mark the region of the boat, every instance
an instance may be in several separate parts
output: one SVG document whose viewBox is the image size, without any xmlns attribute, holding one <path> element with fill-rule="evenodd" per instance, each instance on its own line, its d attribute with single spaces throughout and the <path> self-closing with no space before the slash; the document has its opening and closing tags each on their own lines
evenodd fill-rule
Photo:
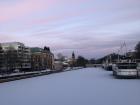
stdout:
<svg viewBox="0 0 140 105">
<path fill-rule="evenodd" d="M 138 76 L 140 79 L 140 63 L 137 63 L 137 68 Z"/>
<path fill-rule="evenodd" d="M 106 66 L 106 70 L 111 71 L 112 71 L 112 66 L 113 64 L 112 63 L 108 63 Z"/>
<path fill-rule="evenodd" d="M 130 62 L 117 62 L 117 63 L 113 65 L 113 75 L 118 78 L 120 77 L 121 78 L 137 78 L 138 76 L 138 72 L 137 63 L 136 62 L 132 62 L 128 61 Z"/>
</svg>

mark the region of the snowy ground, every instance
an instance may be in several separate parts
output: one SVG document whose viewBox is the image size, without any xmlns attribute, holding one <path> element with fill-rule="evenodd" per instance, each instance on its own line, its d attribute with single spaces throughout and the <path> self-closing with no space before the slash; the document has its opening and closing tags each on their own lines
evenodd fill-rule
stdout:
<svg viewBox="0 0 140 105">
<path fill-rule="evenodd" d="M 0 84 L 0 105 L 140 105 L 140 79 L 114 79 L 112 76 L 112 72 L 108 71 L 105 71 L 100 68 L 85 68 L 87 69 L 83 69 L 75 71 L 71 71 L 60 73 L 43 76 L 14 81 Z"/>
</svg>

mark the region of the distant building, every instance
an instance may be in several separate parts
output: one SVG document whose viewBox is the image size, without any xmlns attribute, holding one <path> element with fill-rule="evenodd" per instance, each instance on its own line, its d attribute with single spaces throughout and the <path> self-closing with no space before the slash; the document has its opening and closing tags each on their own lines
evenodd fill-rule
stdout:
<svg viewBox="0 0 140 105">
<path fill-rule="evenodd" d="M 46 54 L 45 54 L 41 52 L 34 52 L 36 53 L 32 53 L 31 56 L 31 60 L 32 70 L 42 70 L 47 69 L 47 65 L 46 58 L 47 60 Z"/>
<path fill-rule="evenodd" d="M 35 70 L 50 69 L 54 69 L 54 54 L 52 53 L 51 52 L 49 48 L 48 47 L 44 47 L 44 49 L 36 47 L 35 48 L 31 48 L 31 52 L 32 50 L 31 55 L 31 59 L 32 69 Z"/>
<path fill-rule="evenodd" d="M 63 63 L 61 61 L 57 61 L 57 59 L 54 63 L 54 70 L 59 71 L 63 70 L 64 66 L 63 68 Z"/>
<path fill-rule="evenodd" d="M 73 51 L 72 55 L 72 59 L 75 60 L 75 53 Z"/>
<path fill-rule="evenodd" d="M 47 57 L 46 60 L 47 64 L 47 68 L 52 69 L 54 69 L 54 54 L 51 52 L 49 47 L 44 47 L 43 52 L 46 56 Z"/>
<path fill-rule="evenodd" d="M 76 62 L 75 53 L 73 51 L 72 56 L 69 60 L 69 65 L 72 67 L 76 66 Z"/>
<path fill-rule="evenodd" d="M 17 42 L 11 42 L 7 43 L 1 43 L 1 46 L 3 51 L 0 53 L 3 54 L 5 58 L 2 62 L 4 63 L 2 67 L 0 69 L 5 70 L 13 70 L 17 69 L 22 70 L 29 70 L 31 67 L 31 61 L 30 63 L 31 59 L 31 55 L 29 47 L 26 47 L 23 43 Z"/>
</svg>

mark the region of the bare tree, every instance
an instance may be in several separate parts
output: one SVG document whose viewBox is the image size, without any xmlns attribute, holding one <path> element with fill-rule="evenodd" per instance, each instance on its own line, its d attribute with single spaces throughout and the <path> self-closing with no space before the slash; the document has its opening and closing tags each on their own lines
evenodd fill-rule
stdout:
<svg viewBox="0 0 140 105">
<path fill-rule="evenodd" d="M 4 52 L 1 45 L 0 46 L 0 73 L 2 73 L 5 65 L 4 64 L 4 58 L 5 60 L 4 56 Z"/>
<path fill-rule="evenodd" d="M 58 53 L 57 56 L 60 61 L 64 61 L 65 60 L 65 56 L 62 55 L 62 53 Z"/>
<path fill-rule="evenodd" d="M 5 61 L 6 60 L 5 64 L 6 62 L 7 71 L 9 72 L 13 72 L 14 69 L 16 69 L 18 60 L 18 57 L 17 50 L 15 50 L 11 45 L 6 52 L 5 50 L 5 59 L 6 57 Z"/>
</svg>

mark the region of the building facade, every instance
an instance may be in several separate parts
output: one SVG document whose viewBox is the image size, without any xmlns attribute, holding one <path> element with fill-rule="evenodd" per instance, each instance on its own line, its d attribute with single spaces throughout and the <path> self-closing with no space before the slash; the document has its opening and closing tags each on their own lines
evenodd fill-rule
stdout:
<svg viewBox="0 0 140 105">
<path fill-rule="evenodd" d="M 54 57 L 53 53 L 51 53 L 50 49 L 48 47 L 44 47 L 44 49 L 39 48 L 35 48 L 33 52 L 31 52 L 31 49 L 33 49 L 26 46 L 22 43 L 18 42 L 10 42 L 8 43 L 0 43 L 0 72 L 2 72 L 6 71 L 7 73 L 16 71 L 20 70 L 21 71 L 26 71 L 37 70 L 54 69 Z"/>
<path fill-rule="evenodd" d="M 43 70 L 47 69 L 47 64 L 46 60 L 47 58 L 45 54 L 41 52 L 34 52 L 36 53 L 32 53 L 31 56 L 31 64 L 32 70 Z"/>
<path fill-rule="evenodd" d="M 54 68 L 54 56 L 53 52 L 52 54 L 50 50 L 43 48 L 45 49 L 37 48 L 37 46 L 34 50 L 34 48 L 31 48 L 33 52 L 31 54 L 31 61 L 32 69 L 35 70 L 52 69 L 51 70 L 55 69 Z"/>
<path fill-rule="evenodd" d="M 46 51 L 44 50 L 43 52 L 46 57 L 47 67 L 48 68 L 52 70 L 54 69 L 54 54 L 52 52 L 48 51 Z"/>
<path fill-rule="evenodd" d="M 11 71 L 16 69 L 23 70 L 30 70 L 31 68 L 31 56 L 30 49 L 23 44 L 24 43 L 16 42 L 10 42 L 8 43 L 2 43 L 0 44 L 2 49 L 2 53 L 1 51 L 0 54 L 3 54 L 4 60 L 1 60 L 2 63 L 3 61 L 3 66 L 0 67 L 1 70 Z"/>
</svg>

